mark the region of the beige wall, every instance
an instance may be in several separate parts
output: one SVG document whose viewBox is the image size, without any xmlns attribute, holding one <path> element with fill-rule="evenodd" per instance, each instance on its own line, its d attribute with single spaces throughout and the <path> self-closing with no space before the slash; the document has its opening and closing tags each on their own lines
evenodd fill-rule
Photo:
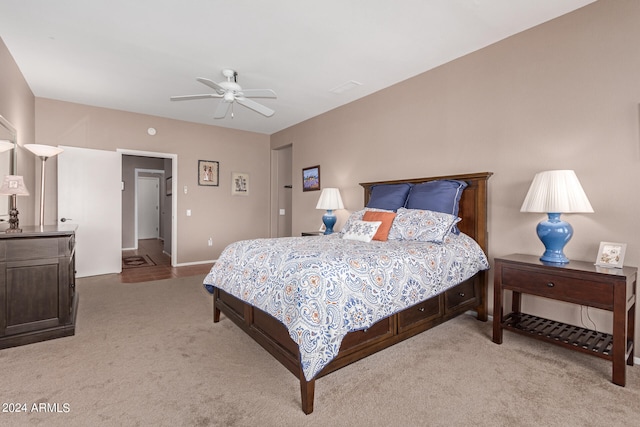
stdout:
<svg viewBox="0 0 640 427">
<path fill-rule="evenodd" d="M 626 265 L 640 265 L 639 224 L 635 219 L 640 203 L 636 186 L 640 173 L 640 136 L 638 132 L 640 92 L 640 25 L 640 2 L 633 0 L 601 0 L 575 12 L 512 37 L 382 91 L 272 135 L 268 136 L 44 99 L 35 100 L 4 46 L 0 44 L 0 111 L 19 128 L 21 144 L 34 142 L 108 149 L 123 148 L 177 154 L 179 159 L 178 188 L 188 184 L 189 192 L 179 194 L 178 240 L 179 262 L 194 262 L 215 258 L 229 241 L 269 235 L 269 141 L 272 149 L 292 145 L 293 203 L 293 235 L 320 227 L 322 212 L 314 210 L 319 192 L 302 193 L 299 178 L 303 167 L 321 164 L 322 186 L 340 187 L 347 210 L 339 212 L 339 229 L 348 213 L 362 207 L 362 191 L 358 182 L 491 170 L 489 199 L 490 258 L 514 252 L 540 254 L 543 249 L 535 234 L 535 225 L 543 216 L 518 212 L 534 173 L 545 169 L 568 168 L 576 170 L 596 212 L 588 215 L 564 215 L 574 225 L 575 235 L 565 251 L 571 259 L 594 260 L 600 241 L 628 242 Z M 579 308 L 527 298 L 525 308 L 563 320 L 580 321 Z M 220 188 L 197 187 L 197 159 L 221 161 Z M 230 196 L 230 177 L 232 170 L 251 174 L 251 194 L 248 198 Z M 18 167 L 32 189 L 35 181 L 35 160 L 21 153 Z M 594 317 L 600 329 L 609 329 L 608 317 L 597 312 Z M 159 130 L 154 138 L 145 133 L 150 125 Z M 214 238 L 214 248 L 205 247 L 209 235 Z M 193 209 L 194 216 L 186 218 L 185 209 Z M 37 209 L 32 198 L 28 199 L 29 208 Z M 33 223 L 34 212 L 26 213 Z"/>
<path fill-rule="evenodd" d="M 19 146 L 17 156 L 17 174 L 23 175 L 26 187 L 33 195 L 36 189 L 35 166 L 35 157 L 21 146 L 30 143 L 34 143 L 35 125 L 35 102 L 33 94 L 3 41 L 0 38 L 0 114 L 13 124 L 17 131 L 17 141 Z M 19 214 L 20 225 L 32 225 L 39 214 L 36 214 L 37 207 L 35 203 L 36 197 L 17 197 L 17 206 Z"/>
<path fill-rule="evenodd" d="M 226 245 L 238 239 L 269 236 L 269 136 L 260 134 L 186 122 L 41 98 L 36 98 L 36 136 L 39 143 L 53 145 L 63 145 L 107 150 L 126 149 L 150 152 L 178 154 L 178 176 L 172 178 L 177 181 L 178 224 L 177 243 L 179 264 L 215 260 Z M 215 160 L 220 162 L 220 180 L 219 187 L 198 186 L 198 160 Z M 231 195 L 231 172 L 244 172 L 250 174 L 250 193 L 247 197 Z M 55 210 L 56 188 L 49 188 L 47 196 L 53 205 L 47 207 L 47 223 L 55 222 Z M 148 135 L 147 130 L 150 126 L 158 130 L 155 136 Z M 208 247 L 209 236 L 213 239 L 213 247 Z M 192 216 L 186 217 L 186 209 L 192 210 Z M 183 190 L 185 185 L 189 189 L 186 195 Z M 51 169 L 55 169 L 56 162 L 52 162 Z"/>
<path fill-rule="evenodd" d="M 340 228 L 347 214 L 363 206 L 362 190 L 357 183 L 392 178 L 408 178 L 467 172 L 492 171 L 489 196 L 490 258 L 515 252 L 541 254 L 543 250 L 534 229 L 544 215 L 523 213 L 519 210 L 534 174 L 547 169 L 575 169 L 595 210 L 594 214 L 564 216 L 574 227 L 576 233 L 564 252 L 572 259 L 595 260 L 600 241 L 628 242 L 626 265 L 640 266 L 640 224 L 636 216 L 640 208 L 640 198 L 637 184 L 640 180 L 640 141 L 638 132 L 640 92 L 640 2 L 633 0 L 602 0 L 575 12 L 539 26 L 372 95 L 272 135 L 272 149 L 293 143 L 293 177 L 304 167 L 320 163 L 322 187 L 340 187 L 346 208 L 336 225 Z M 301 181 L 294 179 L 293 206 L 293 234 L 318 228 L 322 212 L 315 210 L 319 192 L 301 192 Z M 560 311 L 565 320 L 579 321 L 580 308 L 527 299 L 524 304 L 541 313 Z M 602 316 L 597 326 L 608 326 L 608 316 Z"/>
</svg>

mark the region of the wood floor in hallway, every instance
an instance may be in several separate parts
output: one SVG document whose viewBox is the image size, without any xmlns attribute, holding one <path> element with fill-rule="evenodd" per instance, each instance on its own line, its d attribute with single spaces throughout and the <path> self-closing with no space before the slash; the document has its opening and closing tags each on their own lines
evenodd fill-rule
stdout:
<svg viewBox="0 0 640 427">
<path fill-rule="evenodd" d="M 122 256 L 146 255 L 157 265 L 123 269 L 119 275 L 121 283 L 134 283 L 165 279 L 177 277 L 181 277 L 197 275 L 207 275 L 213 264 L 203 264 L 190 266 L 176 267 L 171 267 L 171 260 L 170 256 L 163 252 L 163 241 L 159 239 L 144 239 L 138 241 L 138 250 L 126 250 L 122 252 Z"/>
</svg>

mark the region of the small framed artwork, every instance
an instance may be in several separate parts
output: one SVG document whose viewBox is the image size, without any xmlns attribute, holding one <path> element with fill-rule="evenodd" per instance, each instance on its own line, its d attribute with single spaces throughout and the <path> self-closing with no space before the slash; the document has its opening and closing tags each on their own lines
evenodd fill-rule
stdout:
<svg viewBox="0 0 640 427">
<path fill-rule="evenodd" d="M 302 169 L 303 189 L 304 192 L 309 191 L 316 191 L 320 190 L 320 165 L 306 168 Z"/>
<path fill-rule="evenodd" d="M 245 196 L 249 194 L 249 175 L 246 173 L 232 172 L 232 180 L 231 185 L 232 195 L 243 195 Z"/>
<path fill-rule="evenodd" d="M 172 194 L 172 177 L 168 177 L 167 179 L 166 177 L 165 191 L 166 189 L 166 196 L 171 196 Z"/>
<path fill-rule="evenodd" d="M 595 265 L 603 267 L 614 268 L 622 268 L 627 245 L 623 243 L 601 242 L 600 245 Z"/>
<path fill-rule="evenodd" d="M 199 160 L 198 163 L 198 185 L 205 186 L 219 186 L 219 161 Z"/>
</svg>

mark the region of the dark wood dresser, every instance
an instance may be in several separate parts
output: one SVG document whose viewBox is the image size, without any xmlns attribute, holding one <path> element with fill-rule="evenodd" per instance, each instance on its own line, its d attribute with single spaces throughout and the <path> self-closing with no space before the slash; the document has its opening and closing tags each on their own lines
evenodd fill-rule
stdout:
<svg viewBox="0 0 640 427">
<path fill-rule="evenodd" d="M 8 234 L 0 229 L 0 349 L 12 347 L 67 336 L 74 335 L 78 300 L 78 295 L 75 288 L 75 226 L 59 225 L 61 226 L 33 226 L 23 227 L 23 233 Z"/>
</svg>

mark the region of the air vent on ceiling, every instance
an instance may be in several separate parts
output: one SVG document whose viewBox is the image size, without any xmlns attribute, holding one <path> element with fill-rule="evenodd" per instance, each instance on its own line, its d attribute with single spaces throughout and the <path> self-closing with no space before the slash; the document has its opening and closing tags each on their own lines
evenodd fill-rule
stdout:
<svg viewBox="0 0 640 427">
<path fill-rule="evenodd" d="M 333 88 L 329 91 L 336 94 L 340 94 L 346 92 L 359 86 L 363 84 L 362 83 L 352 80 L 350 80 Z"/>
</svg>

